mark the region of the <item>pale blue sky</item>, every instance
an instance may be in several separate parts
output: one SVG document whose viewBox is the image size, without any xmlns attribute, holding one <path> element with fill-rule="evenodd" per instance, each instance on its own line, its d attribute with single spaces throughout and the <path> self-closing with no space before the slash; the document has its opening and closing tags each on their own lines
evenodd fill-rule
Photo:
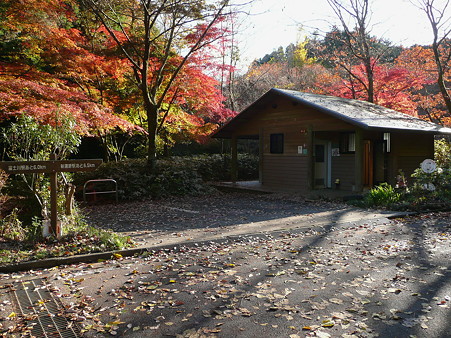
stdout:
<svg viewBox="0 0 451 338">
<path fill-rule="evenodd" d="M 326 0 L 254 0 L 249 9 L 252 15 L 246 17 L 240 25 L 239 45 L 242 56 L 241 65 L 247 65 L 253 60 L 264 56 L 280 46 L 284 47 L 291 43 L 295 43 L 299 39 L 303 40 L 304 34 L 313 32 L 316 27 L 321 31 L 328 31 L 331 25 L 338 22 Z M 372 0 L 372 33 L 377 36 L 386 38 L 397 44 L 408 46 L 414 44 L 430 44 L 432 40 L 432 34 L 426 15 L 407 0 Z M 303 31 L 299 32 L 300 26 L 304 27 Z"/>
</svg>

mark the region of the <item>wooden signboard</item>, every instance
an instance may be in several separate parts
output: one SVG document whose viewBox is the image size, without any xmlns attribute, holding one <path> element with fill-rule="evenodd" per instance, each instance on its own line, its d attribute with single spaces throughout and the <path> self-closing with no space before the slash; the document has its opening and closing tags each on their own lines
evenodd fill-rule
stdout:
<svg viewBox="0 0 451 338">
<path fill-rule="evenodd" d="M 0 162 L 0 168 L 9 174 L 45 173 L 50 174 L 50 184 L 51 198 L 50 202 L 51 206 L 51 232 L 58 238 L 61 230 L 58 227 L 57 204 L 57 172 L 71 172 L 90 171 L 94 170 L 102 163 L 102 159 L 57 160 L 53 159 L 48 161 L 8 161 Z M 56 158 L 54 154 L 51 158 Z"/>
</svg>

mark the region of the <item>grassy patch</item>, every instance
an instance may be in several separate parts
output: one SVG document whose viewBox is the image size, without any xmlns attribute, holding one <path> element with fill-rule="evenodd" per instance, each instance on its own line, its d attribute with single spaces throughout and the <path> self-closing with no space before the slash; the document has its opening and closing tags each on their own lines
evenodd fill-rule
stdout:
<svg viewBox="0 0 451 338">
<path fill-rule="evenodd" d="M 123 236 L 114 232 L 95 228 L 90 226 L 84 226 L 71 229 L 58 241 L 52 238 L 36 242 L 24 241 L 5 241 L 0 244 L 0 264 L 5 265 L 13 263 L 57 257 L 66 257 L 83 254 L 119 250 L 135 246 L 134 242 L 127 236 Z"/>
</svg>

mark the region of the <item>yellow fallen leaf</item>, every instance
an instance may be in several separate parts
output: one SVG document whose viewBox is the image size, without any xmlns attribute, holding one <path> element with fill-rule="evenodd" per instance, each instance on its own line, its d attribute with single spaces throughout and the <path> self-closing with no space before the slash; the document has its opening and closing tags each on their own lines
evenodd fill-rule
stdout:
<svg viewBox="0 0 451 338">
<path fill-rule="evenodd" d="M 123 257 L 121 254 L 117 253 L 113 253 L 113 257 L 116 259 L 119 259 Z"/>
<path fill-rule="evenodd" d="M 125 323 L 126 322 L 119 321 L 121 320 L 115 320 L 117 321 L 112 321 L 107 323 L 105 326 L 109 327 L 113 326 L 117 326 L 117 325 Z"/>
<path fill-rule="evenodd" d="M 88 331 L 93 329 L 93 325 L 88 325 L 84 326 L 81 330 L 82 333 L 84 333 Z"/>
<path fill-rule="evenodd" d="M 322 323 L 322 327 L 333 327 L 335 324 L 335 322 L 331 320 L 324 320 Z"/>
<path fill-rule="evenodd" d="M 11 312 L 9 316 L 8 314 L 8 318 L 14 318 L 18 315 L 14 312 Z"/>
</svg>

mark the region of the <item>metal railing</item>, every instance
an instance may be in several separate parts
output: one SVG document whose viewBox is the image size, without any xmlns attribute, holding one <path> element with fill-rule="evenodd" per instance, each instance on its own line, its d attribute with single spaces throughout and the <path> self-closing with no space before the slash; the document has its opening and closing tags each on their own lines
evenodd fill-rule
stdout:
<svg viewBox="0 0 451 338">
<path fill-rule="evenodd" d="M 83 187 L 83 199 L 85 203 L 86 201 L 86 195 L 108 194 L 115 194 L 116 202 L 118 202 L 118 193 L 117 184 L 116 180 L 112 179 L 93 179 L 95 180 L 90 180 L 86 181 Z M 102 182 L 112 182 L 114 185 L 114 190 L 96 191 L 92 191 L 86 192 L 86 187 L 87 189 L 88 184 L 93 183 L 100 183 Z"/>
</svg>

